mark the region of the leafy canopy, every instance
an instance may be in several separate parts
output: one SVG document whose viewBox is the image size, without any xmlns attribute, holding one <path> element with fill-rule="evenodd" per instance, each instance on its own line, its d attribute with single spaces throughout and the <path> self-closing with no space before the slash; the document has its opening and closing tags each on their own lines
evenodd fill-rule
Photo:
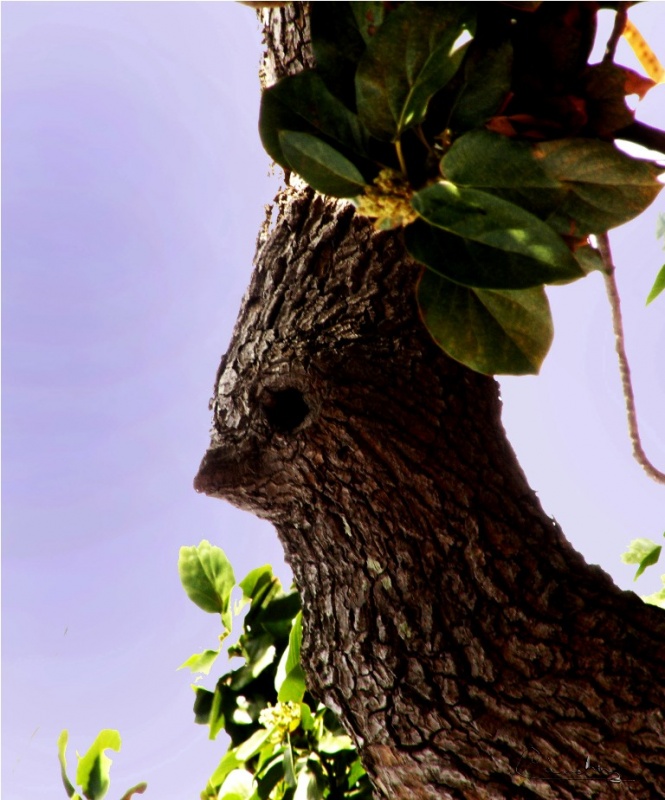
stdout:
<svg viewBox="0 0 665 800">
<path fill-rule="evenodd" d="M 316 68 L 282 79 L 263 93 L 259 129 L 266 150 L 283 168 L 297 172 L 314 190 L 355 201 L 359 212 L 374 218 L 379 229 L 402 228 L 407 252 L 424 267 L 416 292 L 423 321 L 444 352 L 473 369 L 488 374 L 537 374 L 553 338 L 553 327 L 544 285 L 569 283 L 605 266 L 592 238 L 641 214 L 661 189 L 657 164 L 628 156 L 612 142 L 635 119 L 624 98 L 632 92 L 643 96 L 655 82 L 609 61 L 590 66 L 596 4 L 577 3 L 573 14 L 564 3 L 312 3 L 311 26 Z M 665 287 L 665 272 L 660 273 L 649 300 Z"/>
</svg>

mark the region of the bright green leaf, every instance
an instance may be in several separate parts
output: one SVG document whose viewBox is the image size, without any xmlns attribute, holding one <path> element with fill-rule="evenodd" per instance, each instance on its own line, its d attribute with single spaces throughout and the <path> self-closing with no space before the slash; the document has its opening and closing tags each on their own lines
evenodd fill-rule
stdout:
<svg viewBox="0 0 665 800">
<path fill-rule="evenodd" d="M 308 704 L 301 702 L 300 705 L 300 724 L 301 728 L 305 731 L 313 730 L 314 724 L 314 718 L 312 714 L 311 710 Z"/>
<path fill-rule="evenodd" d="M 631 541 L 627 551 L 621 557 L 623 562 L 627 564 L 639 564 L 638 568 L 634 578 L 635 581 L 645 570 L 649 566 L 653 565 L 658 562 L 662 547 L 651 540 L 645 538 L 642 538 Z"/>
<path fill-rule="evenodd" d="M 548 283 L 572 280 L 580 277 L 584 274 L 571 252 L 559 235 L 534 215 L 512 203 L 487 192 L 464 186 L 458 186 L 448 181 L 441 181 L 416 193 L 412 199 L 412 205 L 421 217 L 430 224 L 485 247 L 524 257 L 534 262 L 533 270 L 538 269 L 538 284 L 546 275 Z M 529 268 L 522 259 L 515 259 L 516 280 L 525 281 L 529 274 Z M 482 256 L 476 256 L 476 272 L 486 280 L 487 269 L 479 266 Z M 499 257 L 503 262 L 503 270 L 509 269 L 505 257 Z M 524 286 L 523 282 L 515 285 Z"/>
<path fill-rule="evenodd" d="M 239 746 L 235 750 L 236 757 L 243 763 L 254 757 L 268 740 L 271 731 L 264 729 L 259 729 L 251 736 Z"/>
<path fill-rule="evenodd" d="M 205 539 L 198 546 L 184 547 L 180 549 L 178 566 L 180 578 L 187 594 L 193 602 L 205 611 L 211 613 L 220 613 L 227 633 L 231 630 L 230 596 L 236 581 L 231 564 L 221 548 L 212 545 Z"/>
<path fill-rule="evenodd" d="M 211 668 L 216 659 L 220 654 L 220 650 L 207 650 L 199 654 L 194 654 L 178 667 L 178 669 L 188 668 L 195 673 L 209 674 Z"/>
<path fill-rule="evenodd" d="M 289 637 L 289 643 L 281 658 L 276 672 L 275 687 L 278 693 L 278 701 L 283 702 L 292 701 L 297 703 L 301 702 L 306 690 L 305 676 L 300 664 L 300 656 L 302 636 L 302 613 L 300 610 L 295 618 Z"/>
<path fill-rule="evenodd" d="M 661 608 L 665 609 L 665 575 L 661 575 L 661 580 L 663 584 L 663 588 L 660 590 L 650 595 L 642 596 L 642 600 L 646 603 L 657 606 Z"/>
<path fill-rule="evenodd" d="M 250 571 L 246 577 L 238 584 L 243 593 L 241 607 L 253 599 L 262 588 L 270 584 L 275 580 L 271 565 L 266 565 L 256 568 Z"/>
<path fill-rule="evenodd" d="M 58 740 L 58 754 L 61 770 L 61 775 L 63 783 L 67 793 L 68 797 L 73 798 L 76 794 L 76 790 L 68 778 L 66 770 L 66 751 L 68 740 L 68 730 L 63 730 L 60 734 Z"/>
<path fill-rule="evenodd" d="M 290 167 L 296 172 L 313 188 L 323 194 L 339 197 L 354 197 L 362 193 L 365 183 L 365 179 L 356 166 L 339 152 L 325 142 L 310 134 L 296 131 L 279 131 L 279 142 Z"/>
<path fill-rule="evenodd" d="M 290 740 L 290 736 L 287 735 L 287 739 L 284 751 L 283 761 L 284 759 L 284 778 L 287 785 L 291 787 L 296 786 L 296 781 L 294 761 L 293 752 Z"/>
<path fill-rule="evenodd" d="M 657 296 L 665 290 L 665 265 L 662 266 L 657 276 L 653 286 L 649 293 L 646 303 L 647 305 L 653 301 Z"/>
<path fill-rule="evenodd" d="M 334 754 L 340 752 L 354 749 L 353 743 L 350 737 L 345 734 L 336 735 L 326 731 L 320 739 L 318 749 L 322 752 L 328 754 Z"/>
<path fill-rule="evenodd" d="M 251 796 L 253 792 L 253 777 L 251 773 L 244 769 L 233 769 L 225 778 L 221 786 L 217 796 L 219 800 L 248 800 Z"/>
<path fill-rule="evenodd" d="M 298 774 L 296 790 L 293 796 L 293 800 L 322 800 L 323 794 L 319 786 L 316 775 L 312 772 L 305 769 Z"/>
<path fill-rule="evenodd" d="M 305 673 L 300 665 L 296 665 L 286 676 L 280 685 L 278 696 L 278 701 L 283 702 L 291 701 L 299 703 L 304 696 L 306 689 Z"/>
<path fill-rule="evenodd" d="M 87 753 L 79 759 L 76 775 L 76 781 L 81 786 L 84 796 L 89 800 L 101 800 L 108 790 L 110 783 L 109 771 L 112 761 L 105 753 L 106 748 L 119 751 L 121 747 L 121 740 L 118 730 L 104 729 L 97 736 Z"/>
<path fill-rule="evenodd" d="M 361 120 L 373 136 L 395 142 L 405 130 L 421 123 L 425 118 L 430 98 L 448 82 L 458 70 L 467 47 L 459 45 L 461 35 L 472 30 L 475 13 L 470 3 L 404 3 L 389 15 L 374 37 L 369 42 L 356 72 L 356 90 L 358 110 Z"/>
<path fill-rule="evenodd" d="M 418 285 L 418 303 L 426 326 L 434 339 L 447 354 L 474 370 L 486 374 L 536 374 L 552 342 L 553 330 L 548 301 L 542 288 L 498 291 L 466 288 L 449 281 L 426 269 Z"/>
</svg>

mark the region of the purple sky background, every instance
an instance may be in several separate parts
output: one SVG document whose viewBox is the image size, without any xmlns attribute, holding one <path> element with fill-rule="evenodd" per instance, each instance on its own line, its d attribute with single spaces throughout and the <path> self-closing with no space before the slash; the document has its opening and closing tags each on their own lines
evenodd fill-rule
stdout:
<svg viewBox="0 0 665 800">
<path fill-rule="evenodd" d="M 215 645 L 219 622 L 190 603 L 180 586 L 176 566 L 179 546 L 207 538 L 224 548 L 241 579 L 252 567 L 271 562 L 286 582 L 290 578 L 272 527 L 228 505 L 196 495 L 190 485 L 207 443 L 210 417 L 207 406 L 218 361 L 227 344 L 251 270 L 256 234 L 276 186 L 257 134 L 260 35 L 252 10 L 232 3 L 2 2 L 2 216 L 3 457 L 2 796 L 11 800 L 62 798 L 55 743 L 61 728 L 70 729 L 69 774 L 76 772 L 74 750 L 85 751 L 101 727 L 119 728 L 124 749 L 113 757 L 111 800 L 141 779 L 150 783 L 146 797 L 173 800 L 197 797 L 227 746 L 193 723 L 191 676 L 174 670 L 191 654 Z M 620 563 L 620 553 L 635 536 L 660 537 L 665 526 L 665 491 L 649 481 L 631 460 L 607 306 L 599 275 L 550 291 L 556 326 L 555 344 L 540 377 L 502 380 L 506 427 L 531 483 L 586 560 L 603 565 L 621 586 L 645 593 L 659 589 L 659 569 L 632 584 L 633 568 Z M 665 297 L 645 309 L 644 300 L 664 257 L 654 229 L 665 202 L 661 197 L 641 219 L 617 231 L 613 240 L 646 450 L 665 469 Z M 665 30 L 665 3 L 644 3 L 630 13 L 645 35 Z M 661 85 L 640 106 L 638 118 L 662 127 L 665 123 L 665 89 Z M 618 60 L 637 66 L 624 42 Z M 650 37 L 662 61 L 665 44 Z"/>
</svg>

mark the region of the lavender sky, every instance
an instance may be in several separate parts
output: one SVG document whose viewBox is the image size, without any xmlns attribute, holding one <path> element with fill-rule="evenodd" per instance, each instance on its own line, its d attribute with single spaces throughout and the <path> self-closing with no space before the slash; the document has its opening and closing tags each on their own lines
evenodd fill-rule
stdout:
<svg viewBox="0 0 665 800">
<path fill-rule="evenodd" d="M 193 724 L 191 677 L 175 668 L 193 653 L 215 645 L 219 622 L 190 603 L 180 586 L 176 566 L 179 546 L 207 538 L 226 549 L 240 579 L 253 567 L 270 562 L 289 581 L 273 528 L 220 502 L 195 495 L 190 484 L 206 445 L 210 419 L 207 405 L 217 364 L 228 342 L 242 295 L 249 279 L 256 234 L 276 185 L 257 137 L 259 34 L 252 10 L 230 3 L 2 2 L 2 147 L 3 531 L 2 796 L 11 800 L 62 798 L 55 743 L 63 727 L 70 729 L 70 773 L 75 771 L 74 750 L 85 751 L 101 727 L 119 728 L 124 748 L 114 758 L 110 800 L 141 779 L 149 781 L 148 798 L 175 800 L 197 797 L 227 745 L 208 741 L 206 729 Z M 647 593 L 659 588 L 658 571 L 635 584 L 619 557 L 631 537 L 660 537 L 665 527 L 665 490 L 650 483 L 630 458 L 609 318 L 601 280 L 597 275 L 550 292 L 557 330 L 554 347 L 539 377 L 504 380 L 505 424 L 532 485 L 587 561 L 601 564 L 621 586 Z M 655 237 L 656 217 L 665 204 L 660 198 L 643 218 L 617 231 L 613 239 L 646 449 L 665 467 L 665 296 L 646 309 L 643 301 L 665 256 Z M 665 3 L 644 3 L 630 13 L 664 59 Z M 640 106 L 639 119 L 665 126 L 665 90 L 661 85 Z M 636 66 L 623 43 L 619 59 Z"/>
</svg>

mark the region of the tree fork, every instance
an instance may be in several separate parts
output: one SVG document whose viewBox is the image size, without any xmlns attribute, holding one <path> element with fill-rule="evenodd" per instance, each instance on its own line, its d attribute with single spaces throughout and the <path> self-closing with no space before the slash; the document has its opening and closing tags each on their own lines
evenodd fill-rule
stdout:
<svg viewBox="0 0 665 800">
<path fill-rule="evenodd" d="M 303 662 L 311 692 L 339 714 L 356 743 L 380 798 L 561 798 L 581 800 L 612 788 L 634 797 L 665 798 L 665 615 L 630 592 L 620 591 L 600 568 L 587 565 L 544 511 L 529 487 L 501 426 L 498 385 L 448 359 L 431 339 L 419 317 L 414 292 L 421 268 L 407 256 L 399 232 L 377 232 L 348 205 L 291 185 L 279 195 L 274 229 L 262 233 L 253 276 L 228 351 L 222 360 L 214 387 L 212 440 L 195 481 L 196 489 L 225 499 L 274 522 L 304 602 Z M 309 64 L 307 8 L 297 3 L 266 12 L 267 82 Z"/>
</svg>

